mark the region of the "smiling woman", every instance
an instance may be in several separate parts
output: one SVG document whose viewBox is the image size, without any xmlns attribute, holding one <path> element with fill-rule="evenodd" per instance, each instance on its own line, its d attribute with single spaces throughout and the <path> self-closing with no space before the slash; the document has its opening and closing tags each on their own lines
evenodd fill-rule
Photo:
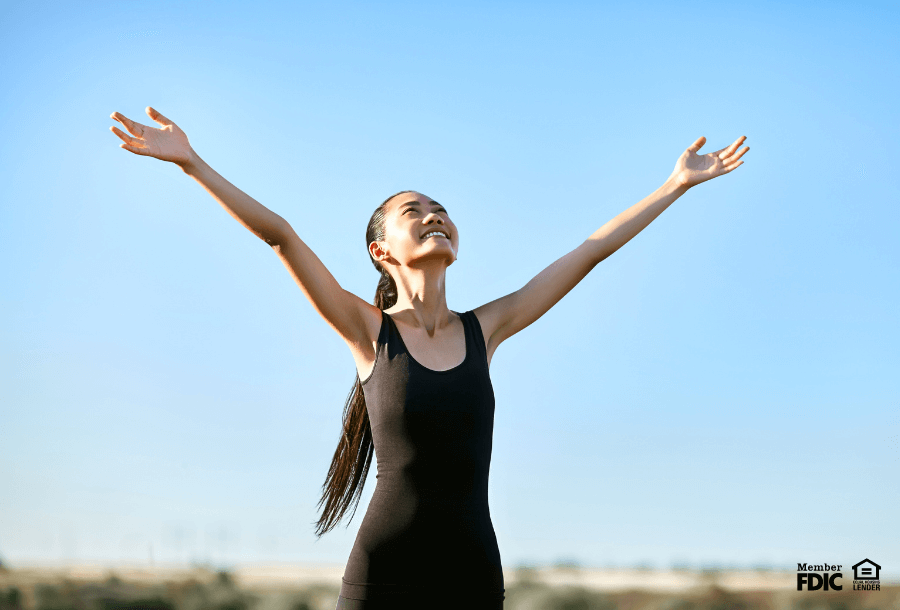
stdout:
<svg viewBox="0 0 900 610">
<path fill-rule="evenodd" d="M 743 136 L 724 149 L 703 155 L 698 154 L 706 139 L 700 138 L 681 154 L 671 175 L 658 189 L 596 230 L 581 245 L 547 267 L 517 291 L 463 313 L 448 309 L 446 298 L 446 269 L 457 260 L 460 233 L 444 206 L 417 191 L 401 191 L 382 202 L 371 215 L 366 232 L 366 248 L 379 277 L 373 305 L 343 289 L 288 222 L 225 180 L 195 153 L 182 129 L 148 106 L 147 112 L 162 128 L 148 127 L 113 112 L 131 135 L 111 127 L 129 152 L 172 162 L 200 183 L 232 217 L 272 247 L 318 314 L 345 340 L 356 363 L 356 379 L 344 407 L 342 432 L 324 483 L 316 532 L 319 537 L 333 528 L 353 504 L 355 514 L 373 454 L 377 454 L 377 483 L 345 569 L 337 608 L 358 610 L 424 608 L 502 609 L 505 593 L 501 558 L 487 502 L 495 403 L 489 368 L 498 345 L 537 320 L 584 278 L 590 270 L 630 240 L 691 187 L 734 170 L 749 147 L 738 152 Z"/>
</svg>

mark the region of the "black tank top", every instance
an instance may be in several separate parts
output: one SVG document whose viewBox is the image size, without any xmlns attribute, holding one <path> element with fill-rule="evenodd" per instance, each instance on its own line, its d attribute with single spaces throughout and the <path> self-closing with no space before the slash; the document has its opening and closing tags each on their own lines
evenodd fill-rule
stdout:
<svg viewBox="0 0 900 610">
<path fill-rule="evenodd" d="M 436 371 L 424 367 L 410 355 L 391 316 L 383 312 L 373 372 L 362 382 L 371 427 L 377 464 L 376 487 L 359 530 L 342 579 L 341 596 L 350 599 L 380 600 L 426 595 L 466 596 L 469 608 L 501 608 L 505 592 L 500 554 L 488 506 L 488 486 L 495 402 L 483 333 L 476 315 L 471 310 L 459 315 L 465 331 L 466 354 L 463 362 L 450 370 Z"/>
</svg>

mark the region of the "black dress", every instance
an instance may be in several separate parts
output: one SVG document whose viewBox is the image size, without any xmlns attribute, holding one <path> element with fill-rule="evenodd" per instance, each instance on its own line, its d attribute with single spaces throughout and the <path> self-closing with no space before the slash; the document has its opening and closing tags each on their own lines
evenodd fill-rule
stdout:
<svg viewBox="0 0 900 610">
<path fill-rule="evenodd" d="M 391 316 L 383 312 L 373 371 L 362 383 L 372 431 L 377 468 L 376 485 L 346 566 L 337 608 L 351 610 L 454 607 L 476 610 L 501 610 L 505 593 L 501 559 L 488 505 L 488 485 L 495 403 L 483 333 L 476 315 L 471 310 L 459 315 L 465 331 L 466 355 L 463 362 L 450 370 L 436 371 L 424 367 L 411 357 Z"/>
</svg>

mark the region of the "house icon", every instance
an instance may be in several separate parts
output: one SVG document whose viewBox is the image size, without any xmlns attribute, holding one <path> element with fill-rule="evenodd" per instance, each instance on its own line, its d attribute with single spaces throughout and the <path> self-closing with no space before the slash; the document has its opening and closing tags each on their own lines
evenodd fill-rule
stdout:
<svg viewBox="0 0 900 610">
<path fill-rule="evenodd" d="M 864 560 L 852 566 L 854 571 L 854 580 L 879 580 L 880 565 L 868 559 L 864 559 Z"/>
</svg>

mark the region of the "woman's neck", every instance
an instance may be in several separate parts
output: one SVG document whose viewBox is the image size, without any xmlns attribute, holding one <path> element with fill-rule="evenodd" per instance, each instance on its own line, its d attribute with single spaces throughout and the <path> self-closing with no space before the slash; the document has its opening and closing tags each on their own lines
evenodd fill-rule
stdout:
<svg viewBox="0 0 900 610">
<path fill-rule="evenodd" d="M 403 322 L 415 327 L 424 328 L 429 335 L 433 335 L 436 330 L 448 326 L 451 322 L 453 315 L 447 306 L 445 289 L 446 269 L 443 265 L 438 269 L 406 268 L 394 279 L 397 285 L 398 297 L 397 303 L 386 311 L 390 314 L 401 313 Z"/>
</svg>

